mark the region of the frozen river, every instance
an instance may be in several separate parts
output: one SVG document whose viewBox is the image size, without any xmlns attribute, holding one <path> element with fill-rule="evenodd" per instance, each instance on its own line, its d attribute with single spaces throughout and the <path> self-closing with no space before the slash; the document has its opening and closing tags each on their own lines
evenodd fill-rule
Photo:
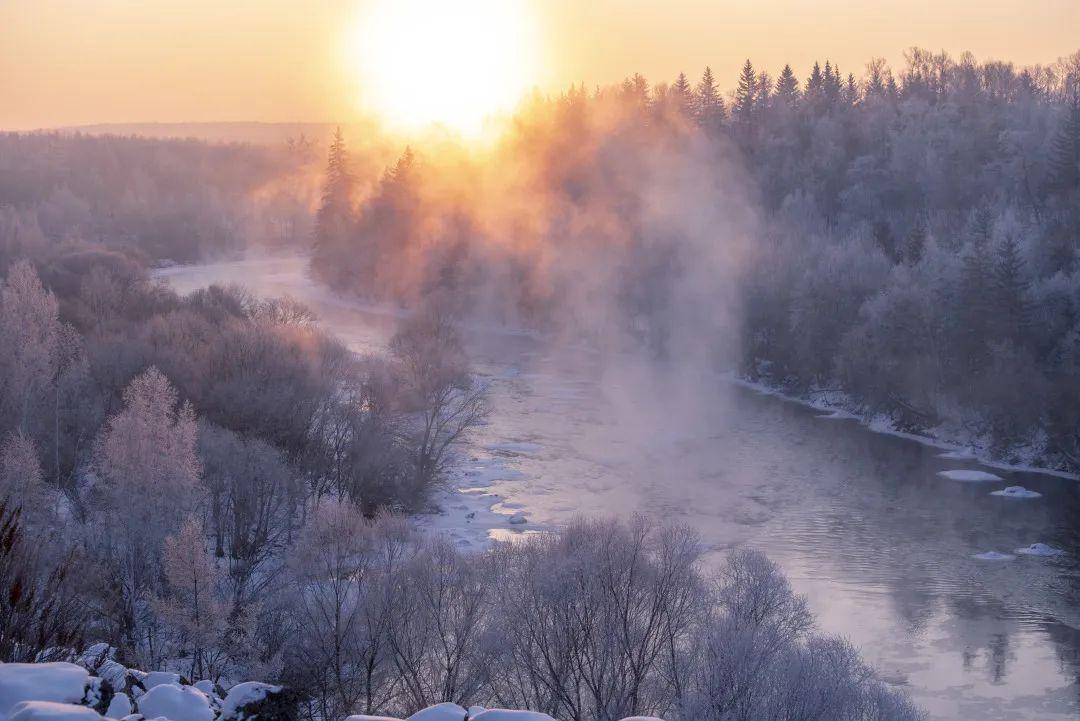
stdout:
<svg viewBox="0 0 1080 721">
<path fill-rule="evenodd" d="M 1062 559 L 1018 555 L 1011 560 L 981 561 L 972 556 L 989 551 L 1007 552 L 1039 541 L 1078 552 L 1066 532 L 1070 519 L 1080 519 L 1076 480 L 985 468 L 976 463 L 940 458 L 941 450 L 870 431 L 850 420 L 823 418 L 821 412 L 723 382 L 687 378 L 677 369 L 659 373 L 595 358 L 586 349 L 557 351 L 525 335 L 478 331 L 470 334 L 474 363 L 490 384 L 493 412 L 464 457 L 453 488 L 441 501 L 443 513 L 424 522 L 453 534 L 463 546 L 480 546 L 487 537 L 555 527 L 576 514 L 647 514 L 692 525 L 717 553 L 741 543 L 762 549 L 783 566 L 796 589 L 807 596 L 822 629 L 849 637 L 888 680 L 904 687 L 936 719 L 1080 719 L 1080 606 L 1065 579 Z M 182 292 L 214 283 L 238 282 L 261 294 L 293 296 L 313 307 L 326 327 L 358 352 L 380 351 L 392 331 L 395 315 L 342 299 L 308 280 L 304 258 L 283 258 L 172 268 L 158 274 Z M 1002 481 L 966 482 L 938 475 L 945 470 L 981 470 L 1001 475 Z M 1041 498 L 1019 499 L 990 495 L 1014 484 L 1042 493 Z M 523 526 L 507 522 L 517 512 L 527 516 Z"/>
</svg>

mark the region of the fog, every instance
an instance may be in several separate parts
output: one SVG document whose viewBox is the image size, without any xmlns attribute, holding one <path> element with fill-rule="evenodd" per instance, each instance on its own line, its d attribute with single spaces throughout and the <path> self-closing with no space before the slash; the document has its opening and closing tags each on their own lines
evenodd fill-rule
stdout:
<svg viewBox="0 0 1080 721">
<path fill-rule="evenodd" d="M 744 67 L 738 79 L 630 77 L 620 85 L 532 96 L 483 144 L 436 132 L 406 139 L 366 126 L 124 126 L 0 136 L 0 346 L 0 483 L 0 523 L 17 540 L 0 555 L 0 586 L 58 599 L 51 605 L 8 601 L 11 635 L 3 661 L 77 658 L 84 640 L 102 641 L 119 663 L 233 682 L 257 676 L 299 689 L 305 719 L 331 721 L 350 713 L 410 713 L 435 702 L 519 704 L 577 721 L 650 713 L 678 718 L 917 718 L 920 713 L 864 666 L 860 653 L 936 715 L 995 712 L 999 690 L 1017 713 L 1070 716 L 1074 610 L 1077 459 L 1080 455 L 1080 55 L 1032 68 L 911 49 L 898 69 L 873 59 L 857 77 L 826 62 L 801 71 Z M 662 604 L 667 647 L 647 614 L 632 614 L 633 642 L 577 620 Z M 985 483 L 1027 485 L 1025 500 L 989 498 L 991 487 L 938 473 L 983 463 Z M 625 595 L 589 581 L 593 566 L 627 582 Z M 544 653 L 567 654 L 553 680 L 535 667 Z M 986 649 L 993 672 L 972 681 L 972 662 Z M 551 619 L 540 641 L 523 632 L 535 617 Z M 742 595 L 783 601 L 765 615 Z M 869 435 L 859 424 L 928 445 Z M 529 678 L 543 677 L 560 690 L 539 693 Z M 576 513 L 620 516 L 620 521 L 575 520 Z M 1009 671 L 1009 638 L 1024 668 Z M 803 405 L 750 396 L 747 387 Z M 760 673 L 742 674 L 747 657 L 760 662 Z M 347 633 L 325 618 L 351 618 Z M 857 650 L 829 634 L 855 635 Z"/>
</svg>

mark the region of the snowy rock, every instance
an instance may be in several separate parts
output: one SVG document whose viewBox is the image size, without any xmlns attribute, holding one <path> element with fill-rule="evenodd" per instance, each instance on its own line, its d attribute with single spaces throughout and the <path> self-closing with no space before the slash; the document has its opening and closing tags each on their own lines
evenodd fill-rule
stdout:
<svg viewBox="0 0 1080 721">
<path fill-rule="evenodd" d="M 1000 481 L 1002 478 L 994 474 L 978 470 L 971 470 L 961 469 L 959 470 L 951 470 L 941 471 L 937 474 L 955 481 L 973 482 Z"/>
<path fill-rule="evenodd" d="M 989 551 L 982 553 L 976 554 L 972 557 L 978 560 L 991 561 L 1003 561 L 1014 560 L 1015 556 L 1011 554 L 1002 553 L 995 551 Z"/>
<path fill-rule="evenodd" d="M 73 663 L 55 662 L 37 664 L 15 663 L 0 664 L 0 718 L 10 713 L 17 704 L 24 701 L 54 702 L 61 704 L 79 703 L 83 700 L 90 678 L 87 670 Z"/>
<path fill-rule="evenodd" d="M 1001 490 L 991 492 L 991 495 L 1011 498 L 1028 499 L 1038 498 L 1042 496 L 1041 493 L 1027 489 L 1021 486 L 1010 486 Z"/>
<path fill-rule="evenodd" d="M 497 709 L 490 709 L 476 716 L 474 721 L 555 721 L 549 715 L 538 712 L 517 710 Z"/>
<path fill-rule="evenodd" d="M 104 715 L 110 718 L 117 719 L 121 719 L 127 716 L 131 715 L 133 707 L 130 699 L 126 693 L 119 692 L 114 694 L 108 706 Z"/>
<path fill-rule="evenodd" d="M 50 701 L 22 701 L 16 705 L 7 716 L 7 721 L 102 721 L 102 716 L 92 709 L 84 706 Z"/>
<path fill-rule="evenodd" d="M 419 711 L 408 717 L 407 721 L 465 721 L 468 714 L 465 708 L 453 703 L 446 702 L 429 707 Z"/>
<path fill-rule="evenodd" d="M 146 674 L 142 681 L 144 688 L 148 691 L 157 686 L 165 684 L 180 687 L 181 681 L 179 674 L 170 672 L 158 671 L 154 671 Z"/>
<path fill-rule="evenodd" d="M 470 719 L 471 719 L 488 710 L 484 706 L 473 705 L 468 708 L 468 715 Z"/>
<path fill-rule="evenodd" d="M 193 686 L 208 696 L 214 696 L 218 695 L 216 690 L 215 685 L 212 681 L 204 679 L 196 682 Z"/>
<path fill-rule="evenodd" d="M 402 721 L 394 717 L 393 717 L 362 715 L 350 715 L 344 721 Z"/>
<path fill-rule="evenodd" d="M 296 718 L 297 695 L 288 689 L 278 686 L 257 682 L 245 682 L 233 686 L 226 695 L 218 721 L 288 721 Z"/>
<path fill-rule="evenodd" d="M 521 512 L 518 512 L 511 516 L 508 521 L 511 524 L 518 525 L 522 525 L 527 523 L 527 518 L 525 514 Z"/>
<path fill-rule="evenodd" d="M 1027 547 L 1016 549 L 1016 553 L 1025 555 L 1049 557 L 1054 556 L 1064 555 L 1064 551 L 1050 546 L 1043 543 L 1033 543 Z"/>
<path fill-rule="evenodd" d="M 138 701 L 138 710 L 146 718 L 165 717 L 172 721 L 213 721 L 214 714 L 210 707 L 208 698 L 199 690 L 189 686 L 185 687 L 175 686 L 168 683 L 159 683 L 148 690 Z"/>
</svg>

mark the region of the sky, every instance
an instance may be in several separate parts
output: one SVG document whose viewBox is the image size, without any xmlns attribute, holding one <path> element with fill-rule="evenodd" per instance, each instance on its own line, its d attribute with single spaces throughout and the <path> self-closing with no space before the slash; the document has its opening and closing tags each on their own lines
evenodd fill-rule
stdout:
<svg viewBox="0 0 1080 721">
<path fill-rule="evenodd" d="M 363 98 L 379 68 L 359 68 L 357 45 L 367 43 L 360 26 L 373 3 L 389 3 L 395 0 L 0 0 L 0 130 L 14 130 L 107 122 L 286 121 L 349 122 L 374 109 Z M 774 74 L 787 61 L 803 78 L 814 59 L 832 59 L 844 71 L 859 74 L 868 59 L 881 55 L 897 66 L 909 46 L 1011 60 L 1019 64 L 1046 63 L 1080 50 L 1080 0 L 720 0 L 520 0 L 530 6 L 528 22 L 536 28 L 536 43 L 519 84 L 551 92 L 572 83 L 607 84 L 638 71 L 654 82 L 673 78 L 682 69 L 695 79 L 707 64 L 729 88 L 746 57 Z M 474 0 L 413 0 L 435 4 L 443 12 Z M 424 60 L 438 83 L 445 55 Z M 504 58 L 491 58 L 491 67 L 502 67 Z M 408 38 L 388 44 L 407 48 Z"/>
</svg>

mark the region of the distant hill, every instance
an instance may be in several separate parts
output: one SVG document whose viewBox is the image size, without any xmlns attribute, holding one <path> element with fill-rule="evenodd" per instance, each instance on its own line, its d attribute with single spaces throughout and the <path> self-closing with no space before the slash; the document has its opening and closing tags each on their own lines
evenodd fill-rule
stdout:
<svg viewBox="0 0 1080 721">
<path fill-rule="evenodd" d="M 338 125 L 334 123 L 276 123 L 238 121 L 232 122 L 157 123 L 112 123 L 56 128 L 61 132 L 80 133 L 92 135 L 140 136 L 154 138 L 190 138 L 213 142 L 240 142 L 260 144 L 275 144 L 298 138 L 302 135 L 309 140 L 322 144 L 327 141 Z M 376 133 L 374 125 L 369 123 L 340 124 L 348 137 L 361 137 Z"/>
</svg>

